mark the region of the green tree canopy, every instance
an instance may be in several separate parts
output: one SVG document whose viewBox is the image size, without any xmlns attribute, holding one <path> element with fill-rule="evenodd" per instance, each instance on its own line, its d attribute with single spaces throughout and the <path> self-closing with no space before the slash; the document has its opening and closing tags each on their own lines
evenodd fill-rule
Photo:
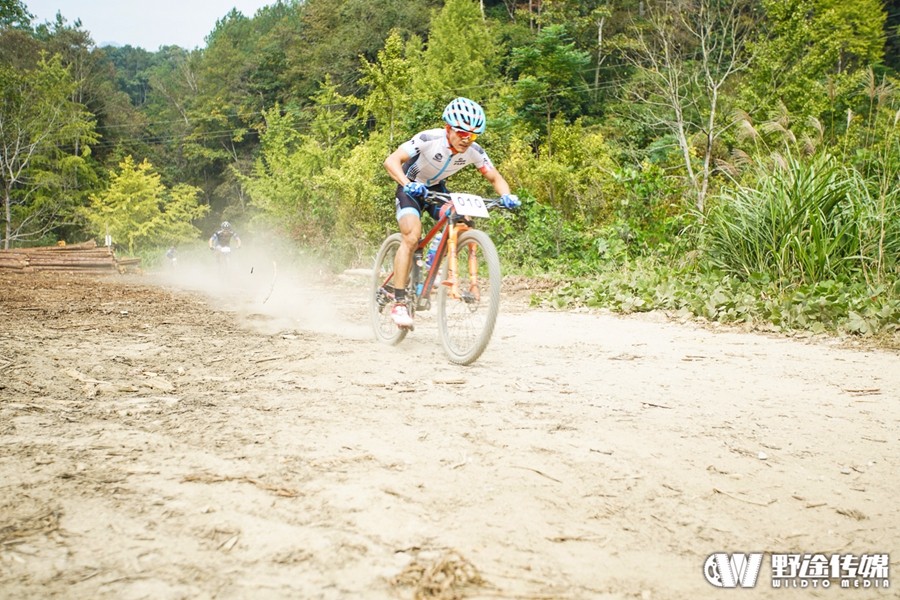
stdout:
<svg viewBox="0 0 900 600">
<path fill-rule="evenodd" d="M 884 26 L 886 17 L 881 0 L 762 0 L 768 28 L 753 47 L 756 59 L 744 93 L 748 109 L 772 110 L 781 102 L 793 114 L 820 118 L 829 111 L 843 112 L 846 108 L 846 97 L 854 92 L 868 65 L 881 63 L 885 42 Z"/>
<path fill-rule="evenodd" d="M 70 199 L 59 193 L 71 175 L 81 171 L 90 152 L 90 145 L 97 142 L 92 118 L 83 105 L 71 99 L 77 86 L 58 55 L 49 59 L 43 58 L 34 70 L 21 70 L 0 64 L 0 188 L 4 210 L 4 247 L 8 248 L 14 240 L 35 240 L 52 229 L 72 219 Z"/>
<path fill-rule="evenodd" d="M 481 13 L 477 2 L 470 0 L 448 0 L 441 11 L 434 16 L 428 34 L 427 45 L 422 58 L 423 66 L 420 76 L 414 82 L 417 94 L 421 97 L 437 98 L 440 107 L 455 96 L 466 96 L 482 100 L 490 93 L 489 87 L 496 82 L 499 51 L 495 35 Z"/>
<path fill-rule="evenodd" d="M 403 42 L 399 32 L 393 31 L 386 40 L 384 49 L 378 52 L 377 63 L 371 63 L 362 57 L 362 76 L 359 82 L 368 87 L 369 92 L 360 102 L 363 118 L 374 117 L 377 126 L 388 131 L 390 140 L 394 140 L 395 126 L 401 113 L 411 97 L 411 66 L 405 55 Z"/>
<path fill-rule="evenodd" d="M 198 189 L 181 183 L 168 190 L 161 182 L 159 174 L 155 173 L 151 164 L 145 160 L 138 164 L 128 155 L 119 165 L 119 171 L 112 174 L 109 188 L 103 193 L 94 195 L 86 215 L 94 231 L 99 235 L 110 234 L 115 242 L 126 246 L 131 253 L 140 248 L 166 245 L 195 239 L 201 232 L 193 225 L 193 221 L 201 217 L 208 211 L 208 207 L 197 203 Z"/>
<path fill-rule="evenodd" d="M 27 10 L 26 6 L 19 0 L 0 0 L 0 28 L 10 28 L 27 29 L 30 25 L 33 16 Z"/>
<path fill-rule="evenodd" d="M 587 53 L 575 47 L 563 25 L 552 25 L 543 28 L 532 45 L 512 49 L 512 66 L 516 75 L 516 91 L 519 108 L 535 128 L 543 127 L 549 137 L 552 123 L 557 115 L 579 115 L 582 106 L 588 99 L 589 89 L 583 77 L 590 60 Z"/>
</svg>

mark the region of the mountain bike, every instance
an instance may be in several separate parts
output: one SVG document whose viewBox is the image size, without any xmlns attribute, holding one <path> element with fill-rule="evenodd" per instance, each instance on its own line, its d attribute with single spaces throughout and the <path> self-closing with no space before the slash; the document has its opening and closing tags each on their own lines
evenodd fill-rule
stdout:
<svg viewBox="0 0 900 600">
<path fill-rule="evenodd" d="M 423 202 L 440 208 L 440 217 L 434 225 L 419 241 L 415 249 L 406 291 L 409 312 L 414 317 L 416 311 L 430 310 L 433 296 L 436 302 L 439 335 L 444 352 L 453 364 L 468 365 L 478 359 L 486 348 L 491 338 L 499 310 L 501 274 L 499 257 L 495 245 L 486 233 L 474 228 L 473 218 L 488 218 L 490 209 L 502 208 L 499 199 L 489 199 L 470 194 L 429 192 Z M 402 242 L 401 233 L 395 233 L 384 240 L 376 256 L 370 291 L 370 314 L 376 338 L 381 342 L 393 345 L 400 343 L 412 329 L 396 327 L 389 312 L 394 296 L 384 287 L 390 285 L 394 275 L 394 257 Z M 429 265 L 423 258 L 434 239 L 440 239 Z"/>
</svg>

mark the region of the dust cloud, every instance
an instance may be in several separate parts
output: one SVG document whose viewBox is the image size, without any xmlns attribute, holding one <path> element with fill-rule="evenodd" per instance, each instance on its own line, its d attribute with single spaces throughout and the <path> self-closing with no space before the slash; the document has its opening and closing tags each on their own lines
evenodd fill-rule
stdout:
<svg viewBox="0 0 900 600">
<path fill-rule="evenodd" d="M 212 307 L 234 313 L 239 323 L 264 333 L 300 330 L 317 333 L 328 333 L 356 339 L 371 339 L 372 335 L 361 309 L 365 304 L 367 280 L 363 269 L 335 275 L 327 267 L 309 260 L 305 261 L 268 248 L 257 246 L 251 249 L 244 246 L 233 251 L 226 261 L 210 250 L 192 249 L 179 253 L 175 261 L 166 261 L 148 275 L 153 282 L 164 286 L 200 293 L 205 296 Z M 348 306 L 352 307 L 353 314 L 348 314 Z"/>
</svg>

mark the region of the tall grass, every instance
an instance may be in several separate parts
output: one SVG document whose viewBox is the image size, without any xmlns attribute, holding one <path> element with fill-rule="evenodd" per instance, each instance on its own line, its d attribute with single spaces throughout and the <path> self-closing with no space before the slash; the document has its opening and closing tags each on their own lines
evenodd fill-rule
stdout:
<svg viewBox="0 0 900 600">
<path fill-rule="evenodd" d="M 866 177 L 854 170 L 851 182 L 851 194 L 860 206 L 858 227 L 859 243 L 858 265 L 867 283 L 871 286 L 882 285 L 900 280 L 900 167 L 895 160 L 883 165 L 888 168 L 874 176 Z"/>
<path fill-rule="evenodd" d="M 750 154 L 736 150 L 739 177 L 719 195 L 702 228 L 710 263 L 722 270 L 746 280 L 760 277 L 789 286 L 839 279 L 862 282 L 872 287 L 895 284 L 900 278 L 900 138 L 898 97 L 892 81 L 879 82 L 873 72 L 859 90 L 856 106 L 863 114 L 848 110 L 845 123 L 832 123 L 833 131 L 828 131 L 817 118 L 793 119 L 782 106 L 775 109 L 772 119 L 755 128 L 746 114 L 738 114 L 738 139 L 749 147 Z"/>
<path fill-rule="evenodd" d="M 765 274 L 777 280 L 798 278 L 804 282 L 817 281 L 847 270 L 847 262 L 859 254 L 856 209 L 849 198 L 850 183 L 836 161 L 826 155 L 807 162 L 788 157 L 783 163 L 767 173 L 760 170 L 753 179 L 758 182 L 754 187 L 738 186 L 723 192 L 709 214 L 705 224 L 708 255 L 712 264 L 726 272 L 745 278 Z"/>
</svg>

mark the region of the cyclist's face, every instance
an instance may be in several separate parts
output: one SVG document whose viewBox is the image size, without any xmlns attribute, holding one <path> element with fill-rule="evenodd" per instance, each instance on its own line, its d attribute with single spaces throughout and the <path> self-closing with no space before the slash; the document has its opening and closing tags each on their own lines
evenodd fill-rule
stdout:
<svg viewBox="0 0 900 600">
<path fill-rule="evenodd" d="M 473 134 L 468 135 L 465 137 L 458 132 L 448 125 L 446 129 L 448 133 L 448 139 L 451 146 L 458 152 L 463 152 L 471 146 L 477 136 Z"/>
</svg>

